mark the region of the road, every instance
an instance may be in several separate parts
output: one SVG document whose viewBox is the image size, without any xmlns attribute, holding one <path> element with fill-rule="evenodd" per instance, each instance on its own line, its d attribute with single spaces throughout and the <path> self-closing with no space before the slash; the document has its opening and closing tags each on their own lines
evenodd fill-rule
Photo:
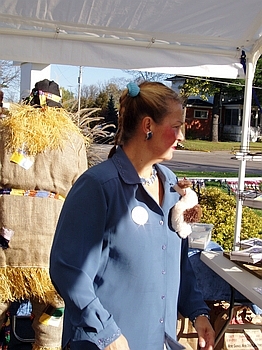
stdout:
<svg viewBox="0 0 262 350">
<path fill-rule="evenodd" d="M 181 150 L 176 150 L 171 161 L 166 162 L 162 163 L 166 165 L 173 171 L 178 170 L 200 171 L 229 172 L 238 172 L 239 168 L 240 162 L 239 160 L 233 159 L 233 155 L 229 152 L 222 151 L 208 152 L 200 152 Z M 246 174 L 260 174 L 262 177 L 262 161 L 246 161 Z"/>
<path fill-rule="evenodd" d="M 176 150 L 173 155 L 173 158 L 169 161 L 163 163 L 173 171 L 200 171 L 232 172 L 236 172 L 236 177 L 239 169 L 240 161 L 238 160 L 232 159 L 233 155 L 229 152 L 224 151 L 206 152 L 202 152 L 182 150 Z M 262 160 L 258 161 L 246 161 L 246 174 L 254 174 L 262 176 Z M 96 144 L 94 146 L 102 160 L 103 159 L 106 159 L 109 151 L 112 146 L 110 145 L 106 145 Z"/>
</svg>

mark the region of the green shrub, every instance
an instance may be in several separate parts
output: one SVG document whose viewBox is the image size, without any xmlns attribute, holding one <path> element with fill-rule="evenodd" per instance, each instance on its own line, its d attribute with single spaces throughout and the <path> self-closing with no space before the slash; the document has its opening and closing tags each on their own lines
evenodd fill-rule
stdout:
<svg viewBox="0 0 262 350">
<path fill-rule="evenodd" d="M 234 195 L 229 195 L 219 188 L 210 187 L 202 190 L 201 191 L 199 202 L 202 208 L 203 212 L 201 220 L 202 223 L 210 223 L 214 225 L 212 233 L 212 240 L 222 246 L 225 251 L 229 251 L 233 249 L 234 235 L 236 212 L 236 199 Z M 254 237 L 259 237 L 262 232 L 262 218 L 253 210 L 251 208 L 243 207 L 242 216 L 241 240 Z"/>
</svg>

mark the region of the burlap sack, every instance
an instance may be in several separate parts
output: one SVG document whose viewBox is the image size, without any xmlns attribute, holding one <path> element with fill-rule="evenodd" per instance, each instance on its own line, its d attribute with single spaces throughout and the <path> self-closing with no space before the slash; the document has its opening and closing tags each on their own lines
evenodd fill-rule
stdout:
<svg viewBox="0 0 262 350">
<path fill-rule="evenodd" d="M 6 195 L 0 196 L 0 227 L 4 227 L 13 230 L 14 234 L 9 243 L 9 248 L 5 249 L 0 249 L 0 277 L 2 282 L 0 285 L 0 301 L 4 302 L 8 300 L 13 300 L 21 298 L 29 299 L 33 296 L 45 299 L 45 293 L 53 288 L 49 276 L 49 261 L 50 251 L 57 222 L 63 203 L 63 201 L 56 199 Z"/>
<path fill-rule="evenodd" d="M 9 248 L 5 249 L 0 249 L 0 267 L 8 266 L 19 267 L 36 267 L 49 268 L 49 259 L 51 246 L 57 222 L 64 201 L 50 198 L 44 198 L 8 195 L 0 196 L 0 226 L 13 230 L 14 234 L 9 243 Z"/>
<path fill-rule="evenodd" d="M 33 165 L 27 170 L 15 163 L 10 162 L 10 160 L 12 153 L 5 149 L 5 135 L 0 135 L 0 187 L 4 188 L 8 188 L 28 190 L 36 190 L 38 189 L 58 193 L 65 197 L 73 184 L 82 172 L 83 173 L 87 168 L 87 158 L 85 145 L 82 138 L 76 134 L 72 134 L 70 140 L 64 141 L 62 149 L 48 150 L 39 153 L 34 157 L 30 157 L 33 161 Z"/>
<path fill-rule="evenodd" d="M 48 324 L 48 320 L 43 324 L 41 317 L 46 310 L 49 305 L 55 308 L 60 308 L 64 307 L 63 300 L 56 295 L 53 295 L 53 299 L 49 296 L 50 304 L 41 303 L 37 300 L 32 299 L 32 311 L 33 321 L 32 326 L 35 332 L 35 343 L 32 349 L 54 349 L 56 350 L 61 349 L 61 344 L 63 324 L 63 314 L 61 317 L 57 318 L 54 324 Z"/>
</svg>

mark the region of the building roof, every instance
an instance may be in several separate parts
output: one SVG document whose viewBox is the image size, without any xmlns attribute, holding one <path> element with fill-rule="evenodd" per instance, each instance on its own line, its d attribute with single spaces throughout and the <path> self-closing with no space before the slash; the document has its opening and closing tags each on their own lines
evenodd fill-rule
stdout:
<svg viewBox="0 0 262 350">
<path fill-rule="evenodd" d="M 192 106 L 198 107 L 196 106 L 207 107 L 211 107 L 209 108 L 213 107 L 213 104 L 207 101 L 205 101 L 199 98 L 188 98 L 187 102 L 187 106 L 191 106 L 194 107 Z"/>
</svg>

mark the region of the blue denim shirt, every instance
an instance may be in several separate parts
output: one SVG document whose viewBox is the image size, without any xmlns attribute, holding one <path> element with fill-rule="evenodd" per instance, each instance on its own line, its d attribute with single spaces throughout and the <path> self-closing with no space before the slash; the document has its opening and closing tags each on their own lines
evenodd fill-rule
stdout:
<svg viewBox="0 0 262 350">
<path fill-rule="evenodd" d="M 153 199 L 144 188 L 136 171 L 122 149 L 118 147 L 117 151 L 113 157 L 91 168 L 81 175 L 70 191 L 62 209 L 58 223 L 51 252 L 50 273 L 53 283 L 65 301 L 65 311 L 63 337 L 63 342 L 85 340 L 96 344 L 99 349 L 103 349 L 122 333 L 127 339 L 131 350 L 158 350 L 163 348 L 165 333 L 176 339 L 177 310 L 192 319 L 202 313 L 207 313 L 208 309 L 196 287 L 196 280 L 188 258 L 188 249 L 187 240 L 182 240 L 170 226 L 170 210 L 179 199 L 179 195 L 172 189 L 177 180 L 176 176 L 167 168 L 162 165 L 155 165 L 164 187 L 164 198 L 161 208 Z"/>
</svg>

